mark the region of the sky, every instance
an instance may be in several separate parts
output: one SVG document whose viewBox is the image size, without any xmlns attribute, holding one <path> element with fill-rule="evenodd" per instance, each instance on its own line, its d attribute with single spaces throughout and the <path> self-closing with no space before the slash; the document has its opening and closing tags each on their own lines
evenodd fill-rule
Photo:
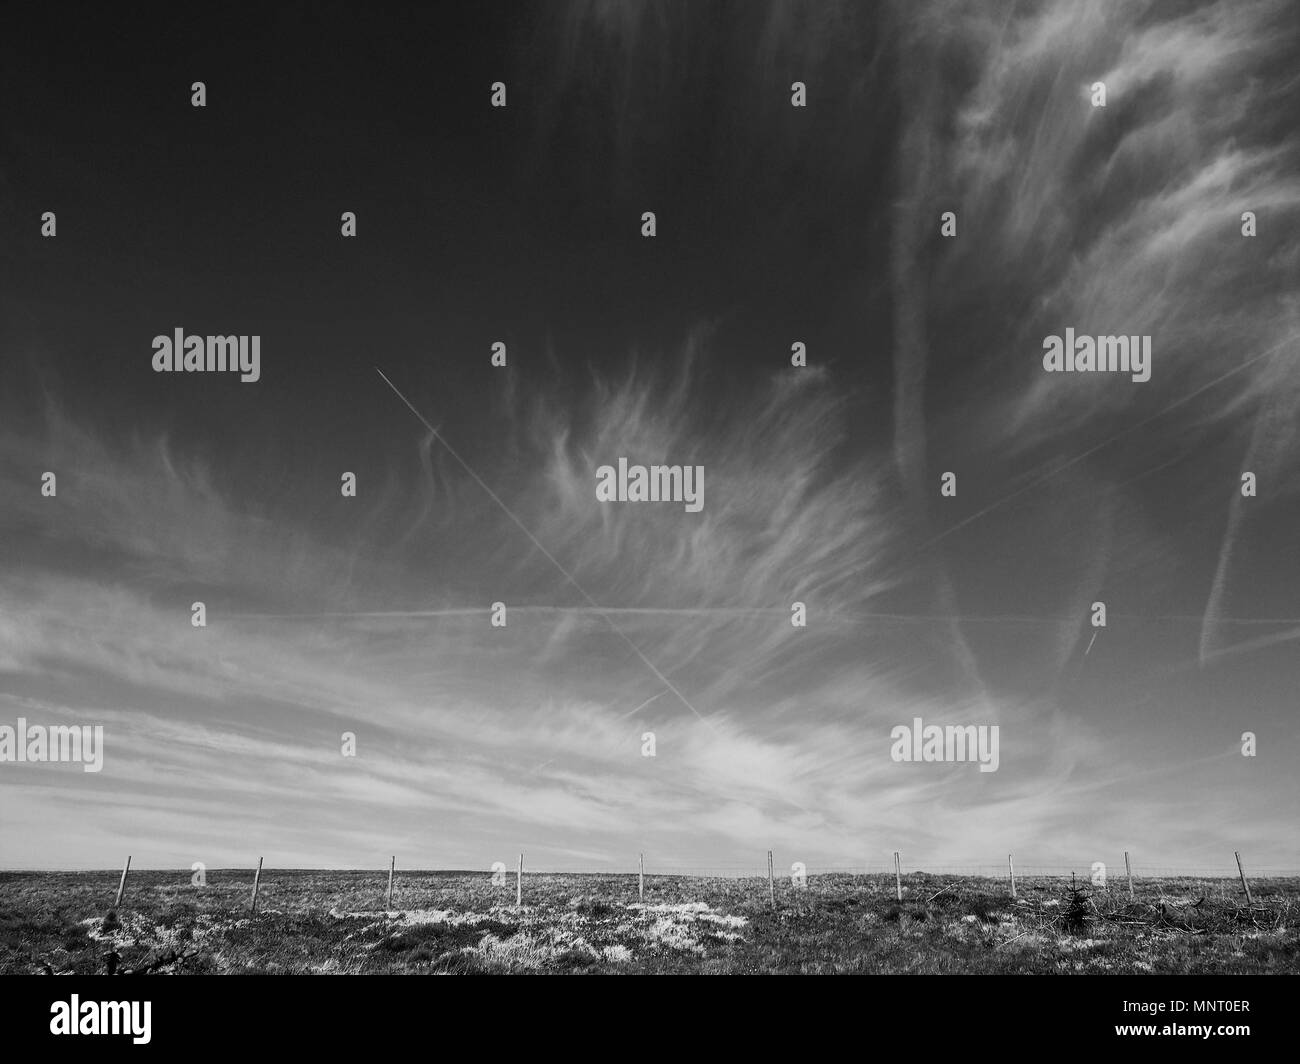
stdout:
<svg viewBox="0 0 1300 1064">
<path fill-rule="evenodd" d="M 860 4 L 566 0 L 533 5 L 451 3 L 377 11 L 325 4 L 240 16 L 131 18 L 93 6 L 51 9 L 0 44 L 0 725 L 102 725 L 103 770 L 67 763 L 0 763 L 0 868 L 240 866 L 484 868 L 526 852 L 528 868 L 725 870 L 801 861 L 815 868 L 961 868 L 1110 866 L 1173 869 L 1298 871 L 1300 628 L 1300 132 L 1300 25 L 1287 1 Z M 1076 334 L 1151 336 L 1151 377 L 1044 372 L 1043 338 Z M 260 376 L 154 372 L 153 338 L 186 333 L 260 336 Z M 703 507 L 597 499 L 597 470 L 618 461 L 703 467 Z M 925 724 L 998 726 L 999 764 L 895 761 L 892 729 Z"/>
</svg>

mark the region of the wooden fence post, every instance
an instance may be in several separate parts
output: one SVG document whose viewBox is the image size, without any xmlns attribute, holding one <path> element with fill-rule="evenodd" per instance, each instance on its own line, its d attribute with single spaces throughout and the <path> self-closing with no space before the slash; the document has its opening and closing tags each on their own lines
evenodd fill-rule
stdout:
<svg viewBox="0 0 1300 1064">
<path fill-rule="evenodd" d="M 898 851 L 894 851 L 894 856 L 896 875 L 896 891 L 897 899 L 900 903 L 903 899 L 901 881 L 901 872 L 900 855 Z"/>
<path fill-rule="evenodd" d="M 767 853 L 770 904 L 775 908 L 774 878 L 773 871 L 773 853 L 770 849 Z"/>
<path fill-rule="evenodd" d="M 517 875 L 517 888 L 516 907 L 521 907 L 522 903 L 522 876 L 524 856 L 522 851 L 519 856 Z"/>
<path fill-rule="evenodd" d="M 128 854 L 121 876 L 114 905 L 114 909 L 120 906 L 123 896 L 131 861 L 131 856 Z"/>
<path fill-rule="evenodd" d="M 263 858 L 259 856 L 259 860 L 254 882 L 251 901 L 251 912 L 255 915 L 260 881 L 260 875 L 262 868 Z"/>
<path fill-rule="evenodd" d="M 1017 889 L 1013 861 L 1013 857 L 1010 853 L 1008 856 L 1008 862 L 1010 881 L 1010 892 L 1013 900 L 1017 898 Z"/>
<path fill-rule="evenodd" d="M 1253 905 L 1253 900 L 1248 882 L 1244 872 L 1239 852 L 1233 851 L 1238 865 L 1241 880 L 1246 896 L 1248 905 Z"/>
<path fill-rule="evenodd" d="M 1128 892 L 1131 900 L 1134 900 L 1134 890 L 1131 867 L 1130 856 L 1129 852 L 1125 850 L 1124 854 L 1128 887 Z"/>
<path fill-rule="evenodd" d="M 390 872 L 388 880 L 386 909 L 391 911 L 392 907 L 392 898 L 395 863 L 395 854 L 390 858 Z"/>
<path fill-rule="evenodd" d="M 644 904 L 644 856 L 642 852 L 639 856 L 639 901 Z"/>
</svg>

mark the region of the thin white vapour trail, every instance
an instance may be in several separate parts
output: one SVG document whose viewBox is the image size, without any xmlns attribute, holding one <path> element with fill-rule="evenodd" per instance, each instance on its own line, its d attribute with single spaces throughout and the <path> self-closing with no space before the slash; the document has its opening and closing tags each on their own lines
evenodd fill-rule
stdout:
<svg viewBox="0 0 1300 1064">
<path fill-rule="evenodd" d="M 1036 476 L 1018 489 L 1000 498 L 916 547 L 909 555 L 918 554 L 949 536 L 1035 487 L 1053 478 L 1066 469 L 1082 461 L 1195 398 L 1200 394 L 1300 339 L 1300 333 L 1295 333 L 1257 355 L 1215 378 L 1153 414 L 1064 462 L 1046 473 Z"/>
<path fill-rule="evenodd" d="M 894 381 L 894 463 L 905 486 L 912 513 L 924 514 L 918 478 L 926 466 L 927 440 L 925 427 L 924 398 L 929 349 L 924 313 L 925 289 L 914 234 L 920 230 L 924 188 L 930 181 L 934 155 L 926 121 L 914 120 L 904 132 L 898 159 L 900 188 L 907 189 L 894 216 L 890 276 L 896 318 L 893 351 Z M 991 700 L 976 657 L 957 619 L 952 619 L 947 632 L 955 662 L 987 707 Z M 900 89 L 905 97 L 919 95 L 917 112 L 929 115 L 939 106 L 933 80 L 926 80 L 919 91 L 915 71 L 905 71 Z M 934 588 L 945 611 L 955 613 L 957 603 L 953 585 L 944 558 L 932 560 Z"/>
<path fill-rule="evenodd" d="M 1082 618 L 1074 615 L 981 615 L 923 614 L 870 613 L 866 614 L 855 614 L 852 619 L 861 620 L 889 620 L 912 623 L 959 621 L 963 623 L 991 623 L 1046 624 L 1075 621 Z M 1108 618 L 1125 620 L 1200 623 L 1203 617 L 1198 614 L 1141 614 L 1110 612 Z M 1291 625 L 1300 624 L 1300 618 L 1238 618 L 1224 617 L 1215 622 L 1225 625 Z"/>
<path fill-rule="evenodd" d="M 936 623 L 953 621 L 976 624 L 1049 624 L 1077 621 L 1079 617 L 1072 615 L 963 615 L 947 613 L 921 614 L 881 613 L 863 613 L 834 618 L 845 624 L 876 621 L 895 621 L 901 623 Z M 447 609 L 449 610 L 280 614 L 248 613 L 223 614 L 222 619 L 279 620 L 356 619 L 418 619 L 448 616 L 482 616 L 491 612 L 489 608 Z M 685 615 L 707 612 L 727 613 L 731 611 L 609 609 L 577 607 L 571 609 L 544 607 L 512 607 L 510 612 L 553 612 L 589 614 L 646 614 Z M 1141 614 L 1110 612 L 1108 618 L 1146 622 L 1202 623 L 1204 616 L 1200 614 Z M 1267 626 L 1300 624 L 1300 618 L 1284 617 L 1219 617 L 1214 620 L 1215 625 Z M 736 611 L 737 615 L 754 613 L 787 615 L 784 609 L 767 611 Z"/>
<path fill-rule="evenodd" d="M 666 689 L 656 693 L 628 712 L 614 719 L 613 722 L 623 721 L 639 712 L 668 692 Z M 558 759 L 559 755 L 554 756 L 528 770 L 531 773 L 535 773 Z"/>
<path fill-rule="evenodd" d="M 1134 772 L 1126 772 L 1122 775 L 1107 776 L 1067 785 L 1057 791 L 1062 794 L 1084 794 L 1121 786 L 1135 779 L 1182 771 L 1197 766 L 1221 761 L 1239 756 L 1232 751 L 1225 751 L 1176 764 L 1157 766 Z"/>
<path fill-rule="evenodd" d="M 1226 595 L 1233 551 L 1242 524 L 1247 515 L 1240 490 L 1234 491 L 1229 508 L 1228 520 L 1221 545 L 1202 623 L 1198 660 L 1203 667 L 1211 655 L 1218 617 Z M 1283 410 L 1279 393 L 1274 392 L 1256 418 L 1243 466 L 1247 470 L 1260 469 L 1261 450 L 1268 447 L 1282 420 L 1290 412 Z M 1264 459 L 1263 475 L 1272 468 L 1274 455 L 1270 454 Z"/>
<path fill-rule="evenodd" d="M 1210 661 L 1245 653 L 1300 639 L 1300 618 L 1278 618 L 1274 619 L 1252 618 L 1218 618 L 1215 624 L 1224 625 L 1263 626 L 1279 624 L 1292 625 L 1287 630 L 1260 636 L 1213 650 L 1209 657 Z M 1176 675 L 1192 669 L 1202 668 L 1204 663 L 1198 655 L 1167 666 L 1162 670 L 1162 675 Z M 1186 616 L 1163 618 L 1178 621 L 1201 621 L 1200 617 Z"/>
<path fill-rule="evenodd" d="M 376 371 L 389 387 L 427 429 L 535 546 L 575 588 L 596 612 L 600 614 L 610 628 L 636 655 L 642 662 L 698 719 L 712 730 L 717 730 L 620 629 L 609 619 L 609 615 L 603 610 L 568 571 L 518 518 L 410 402 L 379 368 L 375 367 Z"/>
<path fill-rule="evenodd" d="M 615 718 L 613 722 L 618 722 L 624 720 L 643 709 L 668 692 L 666 688 L 658 692 L 627 713 Z M 560 755 L 557 755 L 525 771 L 529 774 L 535 774 L 558 759 Z M 404 845 L 412 840 L 416 833 L 411 833 L 406 836 L 395 841 L 392 845 Z"/>
<path fill-rule="evenodd" d="M 615 722 L 624 720 L 634 715 L 655 701 L 668 691 L 660 691 L 646 700 L 629 712 L 615 719 Z"/>
<path fill-rule="evenodd" d="M 785 618 L 789 611 L 783 608 L 733 608 L 723 607 L 679 608 L 560 606 L 536 605 L 510 605 L 510 613 L 544 613 L 677 616 L 682 615 L 763 616 L 779 615 Z M 223 618 L 254 619 L 385 618 L 425 618 L 459 616 L 479 616 L 491 613 L 491 608 L 487 606 L 418 610 L 374 611 L 331 611 L 312 613 L 238 613 L 222 614 Z"/>
<path fill-rule="evenodd" d="M 1253 639 L 1213 650 L 1209 655 L 1209 661 L 1232 655 L 1244 653 L 1289 641 L 1300 639 L 1300 627 L 1294 627 L 1285 631 L 1257 637 Z M 1222 619 L 1216 619 L 1216 626 L 1232 622 Z M 1199 660 L 1193 664 L 1202 665 L 1205 661 Z M 1290 623 L 1300 624 L 1296 619 L 1291 619 Z"/>
<path fill-rule="evenodd" d="M 223 619 L 312 620 L 326 618 L 355 618 L 359 619 L 372 618 L 426 618 L 450 616 L 479 616 L 492 612 L 489 606 L 432 610 L 404 611 L 330 611 L 314 613 L 237 613 L 223 614 Z"/>
<path fill-rule="evenodd" d="M 1243 514 L 1240 497 L 1235 497 L 1230 504 L 1228 520 L 1218 556 L 1205 611 L 1202 618 L 1198 655 L 1198 661 L 1201 666 L 1205 665 L 1211 653 L 1211 641 L 1216 629 L 1216 616 L 1221 608 L 1227 585 L 1227 580 L 1232 551 Z"/>
</svg>

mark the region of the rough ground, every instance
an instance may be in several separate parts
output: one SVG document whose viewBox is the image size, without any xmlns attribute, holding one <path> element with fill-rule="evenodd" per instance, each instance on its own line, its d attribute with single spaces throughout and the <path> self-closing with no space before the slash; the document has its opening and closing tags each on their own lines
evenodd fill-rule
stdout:
<svg viewBox="0 0 1300 1064">
<path fill-rule="evenodd" d="M 1068 880 L 1025 882 L 1013 902 L 1003 881 L 952 876 L 908 875 L 903 903 L 896 901 L 892 876 L 810 876 L 806 890 L 780 881 L 773 910 L 764 880 L 647 876 L 646 905 L 638 905 L 636 875 L 525 875 L 523 908 L 514 908 L 514 881 L 494 886 L 488 873 L 399 872 L 393 912 L 383 911 L 386 872 L 263 871 L 258 914 L 249 915 L 251 871 L 215 870 L 202 888 L 191 885 L 189 872 L 132 872 L 121 909 L 111 912 L 119 873 L 0 873 L 0 973 L 471 973 L 475 972 L 928 973 L 1227 973 L 1300 971 L 1300 879 L 1252 882 L 1253 907 L 1231 880 L 1142 880 L 1132 903 L 1121 885 L 1071 896 Z"/>
</svg>

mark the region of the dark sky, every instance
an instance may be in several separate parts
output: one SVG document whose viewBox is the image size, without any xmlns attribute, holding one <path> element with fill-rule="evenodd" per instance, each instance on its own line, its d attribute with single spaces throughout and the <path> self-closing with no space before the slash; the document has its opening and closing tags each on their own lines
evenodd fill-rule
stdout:
<svg viewBox="0 0 1300 1064">
<path fill-rule="evenodd" d="M 546 4 L 524 18 L 519 6 L 471 3 L 365 15 L 343 5 L 201 21 L 174 12 L 142 27 L 94 6 L 66 14 L 6 63 L 5 205 L 58 210 L 58 244 L 23 226 L 5 259 L 5 286 L 16 304 L 5 338 L 19 348 L 39 346 L 41 373 L 60 379 L 66 403 L 111 404 L 124 423 L 165 425 L 185 442 L 232 444 L 280 424 L 287 404 L 307 455 L 335 442 L 355 453 L 391 402 L 357 375 L 362 366 L 384 364 L 461 429 L 472 425 L 497 388 L 483 355 L 495 339 L 507 342 L 522 386 L 573 387 L 593 366 L 624 364 L 634 347 L 653 362 L 695 328 L 713 326 L 706 368 L 713 387 L 785 364 L 796 337 L 855 389 L 890 389 L 884 277 L 893 110 L 862 96 L 824 99 L 809 117 L 789 107 L 789 59 L 778 54 L 760 75 L 745 63 L 765 26 L 762 6 L 717 5 L 714 28 L 677 26 L 674 57 L 635 57 L 565 26 L 572 11 Z M 235 327 L 263 336 L 268 355 L 257 395 L 154 375 L 139 350 L 166 325 L 218 333 Z M 855 169 L 825 158 L 825 136 L 850 129 L 861 139 L 848 153 L 869 165 Z M 867 39 L 843 46 L 841 60 L 872 59 L 883 88 L 889 68 Z M 360 235 L 348 242 L 338 234 L 341 211 L 357 212 Z M 656 211 L 660 236 L 649 242 L 639 235 L 641 211 Z M 509 107 L 488 108 L 489 86 L 507 81 Z M 192 81 L 207 84 L 208 107 L 190 107 Z"/>
</svg>

